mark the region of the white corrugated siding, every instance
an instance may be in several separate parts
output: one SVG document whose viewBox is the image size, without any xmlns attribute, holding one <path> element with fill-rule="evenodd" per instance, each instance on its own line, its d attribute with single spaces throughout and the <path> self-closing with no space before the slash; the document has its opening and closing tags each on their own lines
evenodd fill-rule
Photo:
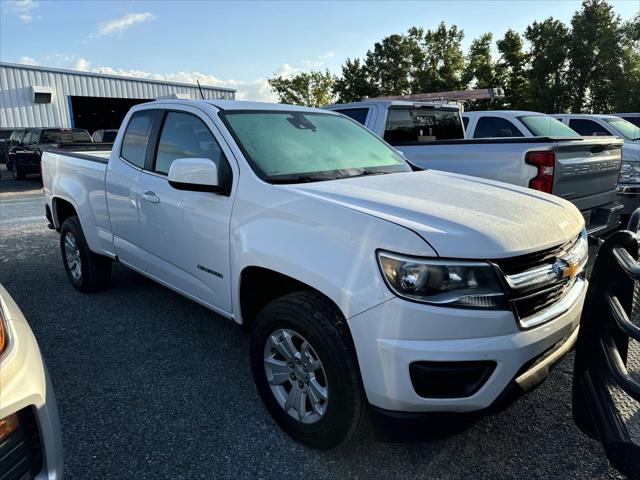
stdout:
<svg viewBox="0 0 640 480">
<path fill-rule="evenodd" d="M 153 99 L 178 93 L 188 95 L 193 99 L 200 99 L 201 95 L 197 86 L 112 76 L 81 72 L 8 64 L 0 64 L 0 127 L 71 127 L 69 107 L 69 96 L 80 96 L 141 99 Z M 51 104 L 34 104 L 30 86 L 50 86 L 53 92 Z M 205 99 L 235 99 L 235 92 L 230 89 L 201 86 Z"/>
</svg>

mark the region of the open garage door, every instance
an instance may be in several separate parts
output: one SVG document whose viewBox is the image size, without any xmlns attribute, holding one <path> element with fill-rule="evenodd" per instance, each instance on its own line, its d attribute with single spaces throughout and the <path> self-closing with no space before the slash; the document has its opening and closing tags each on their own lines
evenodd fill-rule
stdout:
<svg viewBox="0 0 640 480">
<path fill-rule="evenodd" d="M 142 103 L 147 102 L 152 100 L 140 99 L 112 98 L 102 97 L 70 96 L 72 126 L 75 128 L 83 128 L 88 130 L 91 134 L 95 131 L 101 129 L 118 129 L 120 126 L 125 115 L 132 106 Z"/>
</svg>

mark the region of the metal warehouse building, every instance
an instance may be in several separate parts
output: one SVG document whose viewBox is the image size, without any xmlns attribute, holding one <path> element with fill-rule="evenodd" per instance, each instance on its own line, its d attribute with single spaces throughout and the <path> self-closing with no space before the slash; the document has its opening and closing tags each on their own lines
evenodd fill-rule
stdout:
<svg viewBox="0 0 640 480">
<path fill-rule="evenodd" d="M 197 85 L 119 76 L 35 66 L 4 63 L 0 63 L 0 127 L 66 127 L 85 128 L 91 132 L 99 129 L 118 128 L 124 116 L 132 105 L 155 99 L 201 98 L 201 93 Z M 235 99 L 235 89 L 206 86 L 202 85 L 202 95 L 207 99 Z"/>
</svg>

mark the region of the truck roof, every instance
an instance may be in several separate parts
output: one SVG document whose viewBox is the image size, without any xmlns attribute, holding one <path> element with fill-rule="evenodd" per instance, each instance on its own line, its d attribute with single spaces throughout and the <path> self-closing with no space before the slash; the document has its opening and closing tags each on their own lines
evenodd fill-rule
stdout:
<svg viewBox="0 0 640 480">
<path fill-rule="evenodd" d="M 196 105 L 208 104 L 225 111 L 240 110 L 272 110 L 295 111 L 321 112 L 326 113 L 326 110 L 315 108 L 276 103 L 249 101 L 227 100 L 193 100 L 180 99 L 176 100 L 159 100 L 156 102 L 164 104 Z M 140 104 L 142 105 L 153 105 L 153 103 Z"/>
<path fill-rule="evenodd" d="M 543 113 L 533 111 L 517 110 L 484 110 L 482 111 L 467 111 L 462 115 L 469 116 L 476 116 L 488 114 L 498 115 L 506 118 L 510 118 L 517 117 L 525 115 L 548 115 Z"/>
<path fill-rule="evenodd" d="M 551 116 L 558 118 L 570 117 L 575 118 L 608 118 L 617 117 L 619 114 L 600 114 L 578 113 L 564 113 L 562 114 L 552 114 Z"/>
</svg>

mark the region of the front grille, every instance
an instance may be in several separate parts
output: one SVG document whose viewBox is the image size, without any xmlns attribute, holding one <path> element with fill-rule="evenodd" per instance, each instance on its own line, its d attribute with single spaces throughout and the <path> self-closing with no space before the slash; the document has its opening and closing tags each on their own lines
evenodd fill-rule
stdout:
<svg viewBox="0 0 640 480">
<path fill-rule="evenodd" d="M 523 319 L 531 316 L 539 312 L 552 305 L 563 297 L 566 292 L 574 285 L 575 280 L 557 284 L 551 287 L 520 298 L 514 298 L 511 303 L 516 314 L 519 319 Z"/>
<path fill-rule="evenodd" d="M 551 284 L 547 283 L 537 286 L 533 285 L 529 288 L 513 289 L 507 297 L 517 320 L 523 320 L 545 310 L 563 298 L 575 283 L 576 277 L 557 280 Z M 552 266 L 558 258 L 564 258 L 576 245 L 578 239 L 574 239 L 569 242 L 534 253 L 506 259 L 502 259 L 494 261 L 505 276 L 513 276 L 539 267 Z"/>
<path fill-rule="evenodd" d="M 18 413 L 19 421 L 19 426 L 0 443 L 0 480 L 33 480 L 43 467 L 42 452 L 37 426 L 34 414 L 31 408 L 26 408 Z"/>
<path fill-rule="evenodd" d="M 553 263 L 557 257 L 569 249 L 577 241 L 574 239 L 564 244 L 533 253 L 505 259 L 494 260 L 494 263 L 498 265 L 504 274 L 510 275 L 522 272 L 541 265 Z"/>
</svg>

